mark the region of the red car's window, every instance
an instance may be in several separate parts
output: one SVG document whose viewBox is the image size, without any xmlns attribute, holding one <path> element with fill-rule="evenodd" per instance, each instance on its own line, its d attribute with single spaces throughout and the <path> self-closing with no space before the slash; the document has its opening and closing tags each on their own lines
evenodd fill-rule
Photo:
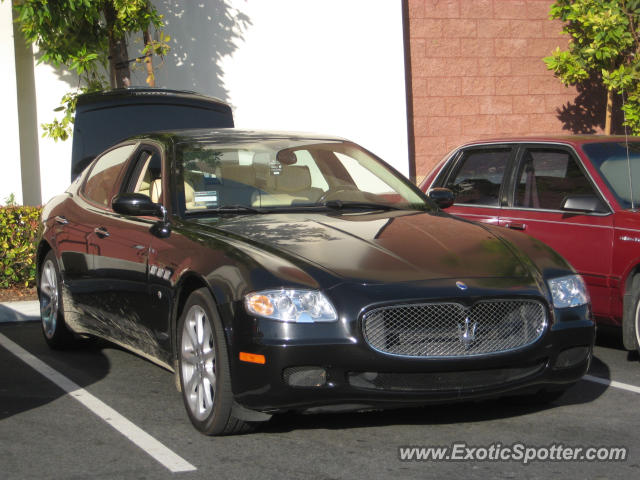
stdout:
<svg viewBox="0 0 640 480">
<path fill-rule="evenodd" d="M 598 169 L 602 178 L 623 209 L 636 208 L 640 203 L 640 185 L 638 181 L 640 177 L 640 142 L 608 142 L 587 144 L 582 147 L 594 166 Z"/>
<path fill-rule="evenodd" d="M 527 208 L 534 208 L 553 210 L 561 210 L 565 199 L 569 195 L 597 195 L 589 181 L 569 152 L 561 150 L 531 148 L 526 150 L 521 160 L 518 172 L 518 183 L 516 187 L 515 206 Z"/>
<path fill-rule="evenodd" d="M 456 204 L 466 204 L 495 206 L 499 205 L 499 196 L 500 188 L 511 152 L 511 148 L 494 148 L 486 149 L 467 150 L 463 155 L 460 166 L 455 174 L 447 183 L 446 187 L 452 190 L 456 195 Z"/>
</svg>

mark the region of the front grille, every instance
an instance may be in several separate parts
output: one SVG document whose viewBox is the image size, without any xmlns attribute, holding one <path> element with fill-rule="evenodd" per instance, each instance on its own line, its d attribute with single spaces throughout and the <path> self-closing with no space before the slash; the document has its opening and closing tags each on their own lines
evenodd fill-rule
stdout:
<svg viewBox="0 0 640 480">
<path fill-rule="evenodd" d="M 362 324 L 363 333 L 366 340 L 371 347 L 381 352 L 396 355 L 415 357 L 460 357 L 496 353 L 514 350 L 530 345 L 542 336 L 548 323 L 545 306 L 540 302 L 532 300 L 511 300 L 499 299 L 478 302 L 469 307 L 458 303 L 431 303 L 396 305 L 376 308 L 364 314 Z"/>
</svg>

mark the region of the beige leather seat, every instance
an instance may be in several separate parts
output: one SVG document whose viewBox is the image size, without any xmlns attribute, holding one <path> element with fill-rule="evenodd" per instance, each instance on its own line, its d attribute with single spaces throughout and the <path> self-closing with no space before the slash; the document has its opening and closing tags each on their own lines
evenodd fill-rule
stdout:
<svg viewBox="0 0 640 480">
<path fill-rule="evenodd" d="M 274 175 L 274 190 L 268 194 L 263 194 L 253 201 L 253 206 L 289 206 L 295 203 L 314 203 L 321 195 L 322 191 L 311 186 L 312 182 L 309 168 L 307 166 L 289 165 L 284 165 L 278 175 Z"/>
<path fill-rule="evenodd" d="M 190 210 L 199 209 L 205 208 L 205 206 L 195 206 L 195 191 L 193 187 L 189 182 L 185 181 L 184 184 L 185 206 L 186 210 Z"/>
<path fill-rule="evenodd" d="M 156 179 L 151 183 L 149 191 L 149 195 L 153 203 L 162 203 L 162 184 L 161 179 Z"/>
<path fill-rule="evenodd" d="M 220 165 L 218 172 L 218 176 L 224 184 L 226 181 L 230 181 L 249 186 L 255 186 L 256 173 L 252 165 Z"/>
</svg>

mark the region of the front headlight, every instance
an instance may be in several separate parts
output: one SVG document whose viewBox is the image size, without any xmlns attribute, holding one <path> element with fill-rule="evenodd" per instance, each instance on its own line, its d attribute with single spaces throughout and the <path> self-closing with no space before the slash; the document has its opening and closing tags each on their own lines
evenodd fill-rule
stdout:
<svg viewBox="0 0 640 480">
<path fill-rule="evenodd" d="M 323 293 L 313 290 L 291 289 L 282 289 L 278 290 L 268 290 L 256 292 L 245 295 L 244 299 L 245 307 L 248 313 L 267 318 L 288 322 L 310 323 L 317 322 L 329 322 L 337 320 L 337 315 L 334 307 Z"/>
<path fill-rule="evenodd" d="M 576 307 L 589 303 L 589 297 L 584 281 L 580 275 L 571 275 L 548 280 L 548 284 L 551 292 L 554 306 L 558 308 Z"/>
</svg>

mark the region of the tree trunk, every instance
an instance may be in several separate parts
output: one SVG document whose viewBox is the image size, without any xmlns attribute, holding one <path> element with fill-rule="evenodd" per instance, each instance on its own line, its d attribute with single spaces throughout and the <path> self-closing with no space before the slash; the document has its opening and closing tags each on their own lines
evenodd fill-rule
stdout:
<svg viewBox="0 0 640 480">
<path fill-rule="evenodd" d="M 147 77 L 146 82 L 150 87 L 155 87 L 155 78 L 152 60 L 152 53 L 148 52 L 145 57 L 144 61 L 147 73 Z M 145 46 L 149 46 L 152 42 L 150 34 L 148 29 L 144 29 L 143 36 Z"/>
<path fill-rule="evenodd" d="M 131 75 L 130 71 L 127 46 L 125 37 L 117 38 L 114 32 L 114 26 L 116 18 L 116 12 L 111 4 L 108 2 L 106 3 L 104 13 L 108 31 L 109 49 L 109 69 L 110 83 L 112 88 L 122 88 L 130 86 L 130 79 Z"/>
<path fill-rule="evenodd" d="M 607 100 L 606 107 L 605 122 L 604 135 L 611 135 L 612 126 L 612 122 L 613 100 L 613 90 L 607 90 Z"/>
</svg>

